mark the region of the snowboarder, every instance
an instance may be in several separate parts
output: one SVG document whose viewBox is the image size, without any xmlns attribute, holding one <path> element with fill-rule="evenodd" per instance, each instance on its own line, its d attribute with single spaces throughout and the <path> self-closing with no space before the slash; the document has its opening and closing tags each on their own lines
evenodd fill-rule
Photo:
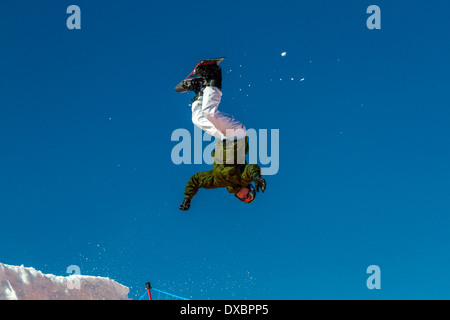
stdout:
<svg viewBox="0 0 450 320">
<path fill-rule="evenodd" d="M 224 59 L 212 59 L 203 61 L 197 65 L 193 72 L 198 77 L 186 79 L 176 86 L 175 91 L 180 92 L 193 91 L 196 95 L 192 100 L 192 120 L 195 125 L 217 139 L 216 147 L 212 154 L 214 161 L 212 170 L 196 173 L 189 180 L 185 188 L 185 196 L 183 202 L 180 206 L 180 210 L 189 210 L 192 199 L 197 193 L 200 188 L 210 189 L 217 188 L 227 188 L 228 193 L 233 193 L 238 199 L 245 203 L 250 203 L 256 198 L 256 192 L 265 191 L 267 182 L 261 176 L 261 168 L 256 164 L 247 164 L 244 157 L 248 152 L 248 139 L 244 125 L 229 115 L 218 111 L 218 107 L 221 101 L 222 93 L 222 73 L 219 64 Z"/>
</svg>

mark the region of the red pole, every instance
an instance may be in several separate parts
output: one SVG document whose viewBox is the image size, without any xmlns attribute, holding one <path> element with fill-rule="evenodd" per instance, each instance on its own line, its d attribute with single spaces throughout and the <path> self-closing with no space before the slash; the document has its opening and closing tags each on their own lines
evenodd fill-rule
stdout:
<svg viewBox="0 0 450 320">
<path fill-rule="evenodd" d="M 146 285 L 146 287 L 148 291 L 149 300 L 152 300 L 151 293 L 151 286 L 150 282 L 147 282 Z"/>
</svg>

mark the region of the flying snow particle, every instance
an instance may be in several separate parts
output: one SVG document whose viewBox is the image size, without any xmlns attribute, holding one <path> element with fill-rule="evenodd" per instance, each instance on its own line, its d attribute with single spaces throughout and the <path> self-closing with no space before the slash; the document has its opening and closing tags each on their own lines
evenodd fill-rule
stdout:
<svg viewBox="0 0 450 320">
<path fill-rule="evenodd" d="M 302 78 L 301 80 L 300 78 L 300 81 L 304 81 L 305 79 L 306 78 Z"/>
<path fill-rule="evenodd" d="M 285 57 L 283 56 L 286 56 L 287 53 L 286 52 L 282 52 L 281 55 L 281 56 Z"/>
</svg>

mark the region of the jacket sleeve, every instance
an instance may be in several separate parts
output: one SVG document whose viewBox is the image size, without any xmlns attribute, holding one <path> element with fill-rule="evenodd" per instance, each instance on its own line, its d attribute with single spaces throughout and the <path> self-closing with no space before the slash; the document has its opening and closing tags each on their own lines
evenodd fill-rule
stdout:
<svg viewBox="0 0 450 320">
<path fill-rule="evenodd" d="M 209 170 L 211 171 L 205 171 L 194 174 L 189 180 L 185 188 L 185 198 L 192 199 L 197 193 L 199 189 L 199 188 L 203 188 L 210 189 L 217 188 L 214 177 L 213 170 Z"/>
<path fill-rule="evenodd" d="M 247 164 L 242 175 L 242 178 L 246 181 L 253 181 L 255 176 L 257 175 L 261 175 L 261 168 L 256 164 L 249 164 L 248 166 Z"/>
</svg>

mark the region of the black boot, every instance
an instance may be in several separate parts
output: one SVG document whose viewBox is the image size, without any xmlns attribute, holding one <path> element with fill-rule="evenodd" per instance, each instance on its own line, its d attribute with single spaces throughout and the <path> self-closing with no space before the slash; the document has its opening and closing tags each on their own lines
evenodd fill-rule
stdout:
<svg viewBox="0 0 450 320">
<path fill-rule="evenodd" d="M 222 90 L 222 74 L 221 67 L 218 65 L 214 63 L 215 64 L 202 65 L 198 67 L 194 70 L 194 74 L 205 78 L 207 83 L 206 82 L 206 86 L 209 86 L 216 87 L 220 90 Z"/>
<path fill-rule="evenodd" d="M 206 79 L 202 77 L 197 77 L 199 78 L 194 78 L 185 80 L 178 84 L 175 88 L 176 91 L 182 93 L 190 91 L 192 91 L 197 94 L 202 91 L 206 84 Z"/>
</svg>

